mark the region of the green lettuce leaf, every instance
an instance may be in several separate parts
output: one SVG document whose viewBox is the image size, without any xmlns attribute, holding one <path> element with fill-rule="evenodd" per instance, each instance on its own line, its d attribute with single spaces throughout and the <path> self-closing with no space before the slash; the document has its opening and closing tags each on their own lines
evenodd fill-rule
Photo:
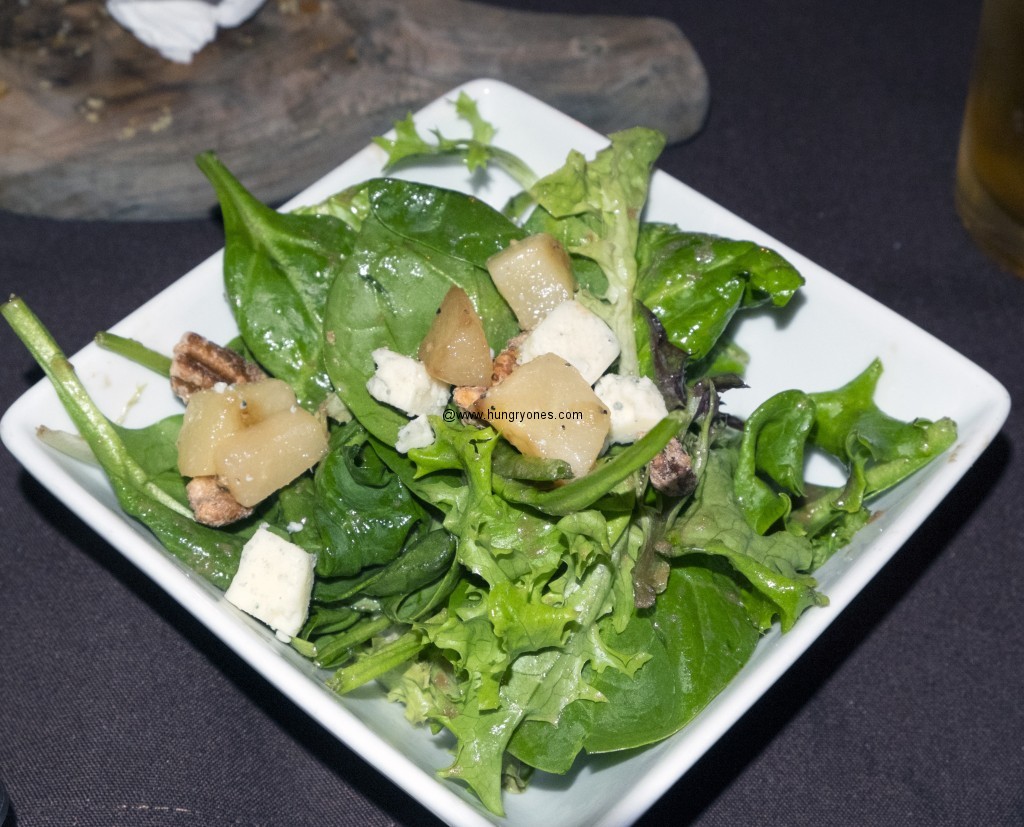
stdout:
<svg viewBox="0 0 1024 827">
<path fill-rule="evenodd" d="M 635 348 L 634 305 L 637 276 L 637 250 L 641 213 L 646 202 L 652 168 L 665 145 L 665 136 L 654 130 L 636 128 L 611 134 L 609 145 L 589 161 L 580 153 L 571 151 L 563 167 L 538 181 L 530 191 L 540 206 L 556 220 L 550 227 L 571 253 L 591 259 L 599 264 L 607 280 L 606 288 L 592 308 L 606 319 L 620 342 L 619 373 L 635 375 L 640 370 Z"/>
<path fill-rule="evenodd" d="M 476 102 L 464 92 L 460 92 L 454 103 L 457 116 L 471 127 L 471 138 L 449 138 L 437 130 L 432 130 L 432 140 L 421 135 L 411 114 L 394 124 L 395 138 L 377 137 L 372 140 L 389 154 L 385 169 L 391 169 L 409 162 L 441 157 L 449 157 L 462 160 L 471 174 L 480 171 L 493 164 L 503 169 L 526 190 L 536 181 L 536 176 L 526 163 L 515 155 L 492 144 L 495 133 L 493 125 L 481 116 Z"/>
</svg>

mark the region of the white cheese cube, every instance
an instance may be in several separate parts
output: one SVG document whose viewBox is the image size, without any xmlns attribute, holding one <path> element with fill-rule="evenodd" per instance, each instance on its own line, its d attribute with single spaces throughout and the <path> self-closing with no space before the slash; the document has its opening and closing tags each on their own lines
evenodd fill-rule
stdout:
<svg viewBox="0 0 1024 827">
<path fill-rule="evenodd" d="M 427 417 L 421 414 L 399 430 L 395 449 L 400 453 L 407 453 L 412 449 L 429 447 L 434 441 L 435 435 Z"/>
<path fill-rule="evenodd" d="M 281 640 L 287 642 L 300 631 L 307 617 L 313 584 L 315 557 L 296 545 L 261 526 L 243 548 L 238 569 L 225 594 L 226 599 L 236 607 L 270 626 Z"/>
<path fill-rule="evenodd" d="M 668 412 L 663 398 L 653 381 L 646 377 L 623 376 L 616 374 L 608 374 L 599 378 L 593 390 L 610 412 L 610 430 L 607 442 L 624 444 L 634 442 L 654 427 Z"/>
<path fill-rule="evenodd" d="M 378 348 L 371 353 L 377 370 L 368 381 L 366 387 L 371 396 L 379 401 L 397 408 L 410 417 L 425 415 L 440 415 L 449 401 L 450 386 L 431 377 L 420 361 L 384 348 Z"/>
<path fill-rule="evenodd" d="M 619 342 L 610 327 L 598 316 L 575 300 L 568 300 L 557 306 L 528 334 L 520 347 L 518 360 L 522 365 L 546 353 L 552 353 L 564 359 L 576 368 L 588 383 L 593 385 L 621 353 Z"/>
</svg>

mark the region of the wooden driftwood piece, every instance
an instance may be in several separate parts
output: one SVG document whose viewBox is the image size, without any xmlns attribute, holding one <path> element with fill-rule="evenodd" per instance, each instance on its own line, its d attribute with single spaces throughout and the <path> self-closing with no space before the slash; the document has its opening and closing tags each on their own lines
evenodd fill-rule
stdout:
<svg viewBox="0 0 1024 827">
<path fill-rule="evenodd" d="M 460 83 L 480 76 L 505 80 L 604 132 L 640 124 L 660 128 L 672 143 L 689 137 L 701 127 L 708 105 L 708 81 L 694 49 L 675 25 L 660 19 L 547 14 L 515 11 L 459 0 L 272 0 L 239 28 L 224 30 L 187 65 L 172 63 L 142 44 L 109 17 L 101 0 L 35 0 L 31 3 L 0 2 L 0 209 L 61 218 L 158 219 L 193 217 L 207 213 L 215 203 L 211 188 L 193 164 L 195 153 L 212 148 L 259 198 L 277 204 L 321 176 L 400 118 Z"/>
</svg>

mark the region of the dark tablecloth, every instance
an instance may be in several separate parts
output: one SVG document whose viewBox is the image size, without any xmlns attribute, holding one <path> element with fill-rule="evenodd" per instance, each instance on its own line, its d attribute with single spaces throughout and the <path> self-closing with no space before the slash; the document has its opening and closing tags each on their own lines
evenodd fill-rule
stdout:
<svg viewBox="0 0 1024 827">
<path fill-rule="evenodd" d="M 667 151 L 659 165 L 928 330 L 998 377 L 1016 398 L 1024 390 L 1021 354 L 1024 281 L 1002 271 L 979 252 L 958 223 L 951 197 L 956 147 L 979 7 L 977 2 L 761 0 L 635 2 L 586 5 L 594 11 L 670 16 L 692 40 L 708 69 L 714 104 L 700 135 Z M 424 825 L 435 820 L 296 709 L 1 453 L 0 554 L 0 774 L 13 800 L 13 822 L 23 827 L 58 825 Z M 641 824 L 1024 824 L 1024 648 L 1021 631 L 1024 464 L 1019 456 L 1024 420 L 1016 409 L 995 442 L 936 512 L 789 673 L 644 817 Z M 156 223 L 59 222 L 1 214 L 0 277 L 3 290 L 25 295 L 71 353 L 222 245 L 216 220 Z M 11 334 L 0 332 L 5 350 L 0 370 L 0 404 L 10 405 L 39 375 Z M 582 4 L 537 0 L 534 9 L 583 9 Z"/>
</svg>

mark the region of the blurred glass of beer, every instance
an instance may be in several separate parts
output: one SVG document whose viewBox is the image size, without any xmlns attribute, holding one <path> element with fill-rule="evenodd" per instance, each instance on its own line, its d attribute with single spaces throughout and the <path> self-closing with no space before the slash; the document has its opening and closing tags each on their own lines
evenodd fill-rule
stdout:
<svg viewBox="0 0 1024 827">
<path fill-rule="evenodd" d="M 979 246 L 1003 265 L 1024 276 L 1024 0 L 984 0 L 974 65 L 969 88 L 959 149 L 956 182 L 956 207 L 962 221 Z"/>
</svg>

